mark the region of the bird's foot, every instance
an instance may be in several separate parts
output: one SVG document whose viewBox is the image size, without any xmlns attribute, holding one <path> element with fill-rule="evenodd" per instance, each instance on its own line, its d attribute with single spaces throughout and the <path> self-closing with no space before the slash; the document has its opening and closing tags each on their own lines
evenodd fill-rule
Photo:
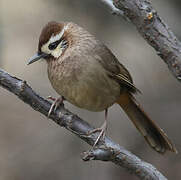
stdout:
<svg viewBox="0 0 181 180">
<path fill-rule="evenodd" d="M 54 101 L 51 106 L 47 116 L 49 118 L 51 113 L 56 111 L 56 110 L 59 106 L 63 104 L 63 102 L 65 99 L 66 98 L 62 97 L 57 98 L 57 99 L 50 96 L 48 96 L 47 99 Z"/>
<path fill-rule="evenodd" d="M 97 138 L 95 142 L 94 143 L 93 148 L 97 145 L 101 138 L 104 139 L 105 137 L 106 132 L 107 128 L 107 121 L 104 121 L 104 122 L 100 128 L 97 128 L 92 130 L 88 132 L 88 135 L 90 135 L 97 132 L 101 132 L 100 133 Z"/>
</svg>

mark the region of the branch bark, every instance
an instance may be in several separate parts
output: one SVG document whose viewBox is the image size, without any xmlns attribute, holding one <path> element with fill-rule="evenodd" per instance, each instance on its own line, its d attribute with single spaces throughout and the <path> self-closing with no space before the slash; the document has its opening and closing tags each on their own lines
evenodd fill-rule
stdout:
<svg viewBox="0 0 181 180">
<path fill-rule="evenodd" d="M 146 180 L 166 180 L 166 178 L 152 165 L 143 161 L 133 154 L 117 144 L 107 137 L 105 139 L 100 141 L 100 143 L 94 148 L 82 154 L 82 159 L 85 161 L 93 160 L 110 161 L 126 169 L 131 173 L 135 174 L 137 176 L 141 179 Z M 9 91 L 14 94 L 24 102 L 32 107 L 34 110 L 38 111 L 44 115 L 47 116 L 49 110 L 51 106 L 51 103 L 35 93 L 32 89 L 26 82 L 22 80 L 12 76 L 0 68 L 0 86 L 1 86 Z M 50 115 L 50 119 L 52 120 L 60 126 L 65 128 L 92 146 L 100 133 L 94 133 L 88 136 L 88 132 L 89 132 L 95 128 L 80 118 L 76 115 L 65 109 L 63 105 Z"/>
<path fill-rule="evenodd" d="M 157 55 L 159 55 L 167 65 L 172 74 L 174 75 L 177 80 L 181 81 L 181 43 L 176 37 L 172 31 L 169 27 L 158 14 L 156 10 L 152 7 L 151 3 L 147 0 L 101 0 L 103 3 L 107 5 L 107 6 L 113 15 L 114 14 L 118 16 L 124 17 L 133 23 L 136 27 L 141 36 L 156 50 Z"/>
</svg>

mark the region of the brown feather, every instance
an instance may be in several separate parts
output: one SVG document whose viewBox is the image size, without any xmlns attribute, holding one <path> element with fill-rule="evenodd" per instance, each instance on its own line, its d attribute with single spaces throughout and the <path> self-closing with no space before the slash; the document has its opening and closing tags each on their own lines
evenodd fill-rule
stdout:
<svg viewBox="0 0 181 180">
<path fill-rule="evenodd" d="M 156 151 L 160 153 L 165 153 L 167 150 L 170 151 L 177 153 L 177 151 L 175 147 L 171 142 L 164 131 L 153 121 L 147 115 L 133 97 L 132 95 L 126 93 L 121 95 L 117 102 L 123 109 L 127 114 L 132 121 L 133 123 L 140 132 L 144 137 L 148 144 Z"/>
<path fill-rule="evenodd" d="M 41 49 L 42 45 L 43 45 L 48 42 L 49 38 L 50 39 L 52 35 L 56 35 L 57 34 L 61 31 L 64 26 L 64 23 L 59 23 L 52 21 L 50 22 L 43 28 L 41 33 L 39 39 L 38 51 L 41 52 Z"/>
</svg>

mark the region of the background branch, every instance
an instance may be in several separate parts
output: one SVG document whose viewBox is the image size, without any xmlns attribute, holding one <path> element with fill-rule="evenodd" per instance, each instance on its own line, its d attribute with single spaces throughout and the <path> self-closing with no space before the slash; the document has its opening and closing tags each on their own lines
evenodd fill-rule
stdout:
<svg viewBox="0 0 181 180">
<path fill-rule="evenodd" d="M 158 14 L 156 10 L 152 7 L 151 3 L 147 0 L 101 0 L 111 11 L 113 15 L 114 14 L 122 17 L 123 16 L 130 20 L 136 27 L 141 36 L 155 49 L 157 54 L 161 57 L 168 66 L 169 69 L 175 77 L 179 80 L 181 80 L 181 43 L 176 37 L 169 27 Z"/>
<path fill-rule="evenodd" d="M 143 161 L 133 154 L 117 144 L 107 137 L 105 139 L 101 141 L 97 147 L 88 151 L 83 153 L 82 159 L 86 161 L 91 160 L 95 160 L 110 161 L 126 169 L 130 172 L 133 173 L 141 179 L 150 180 L 167 180 L 155 167 L 150 164 Z M 38 95 L 32 89 L 26 82 L 19 79 L 10 75 L 6 72 L 0 69 L 0 86 L 1 86 L 14 94 L 24 102 L 31 106 L 34 110 L 38 111 L 44 115 L 47 116 L 49 110 L 51 105 L 51 103 Z M 88 136 L 88 132 L 95 128 L 77 116 L 66 109 L 62 106 L 51 114 L 50 118 L 55 122 L 62 127 L 64 127 L 68 130 L 76 135 L 92 146 L 94 143 L 99 133 L 95 133 Z"/>
</svg>

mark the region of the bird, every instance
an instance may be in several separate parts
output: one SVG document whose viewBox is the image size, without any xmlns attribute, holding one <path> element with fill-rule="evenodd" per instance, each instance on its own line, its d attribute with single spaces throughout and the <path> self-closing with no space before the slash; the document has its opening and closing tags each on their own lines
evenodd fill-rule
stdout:
<svg viewBox="0 0 181 180">
<path fill-rule="evenodd" d="M 104 137 L 107 126 L 107 114 L 108 108 L 117 103 L 125 112 L 149 145 L 157 152 L 163 154 L 167 151 L 169 151 L 177 153 L 176 147 L 172 143 L 164 131 L 146 114 L 141 106 L 135 98 L 135 94 L 139 92 L 138 88 L 134 85 L 133 80 L 128 70 L 118 60 L 111 50 L 93 35 L 83 28 L 72 22 L 59 22 L 51 21 L 44 26 L 40 34 L 37 53 L 29 59 L 28 64 L 31 64 L 41 59 L 47 61 L 47 67 L 48 77 L 52 86 L 59 95 L 64 98 L 59 98 L 53 103 L 49 112 L 49 116 L 55 106 L 57 106 L 65 100 L 74 105 L 80 108 L 95 112 L 105 111 L 105 120 L 103 124 L 100 128 L 95 129 L 95 131 L 100 131 L 100 134 L 96 141 L 95 146 L 101 138 Z"/>
</svg>

